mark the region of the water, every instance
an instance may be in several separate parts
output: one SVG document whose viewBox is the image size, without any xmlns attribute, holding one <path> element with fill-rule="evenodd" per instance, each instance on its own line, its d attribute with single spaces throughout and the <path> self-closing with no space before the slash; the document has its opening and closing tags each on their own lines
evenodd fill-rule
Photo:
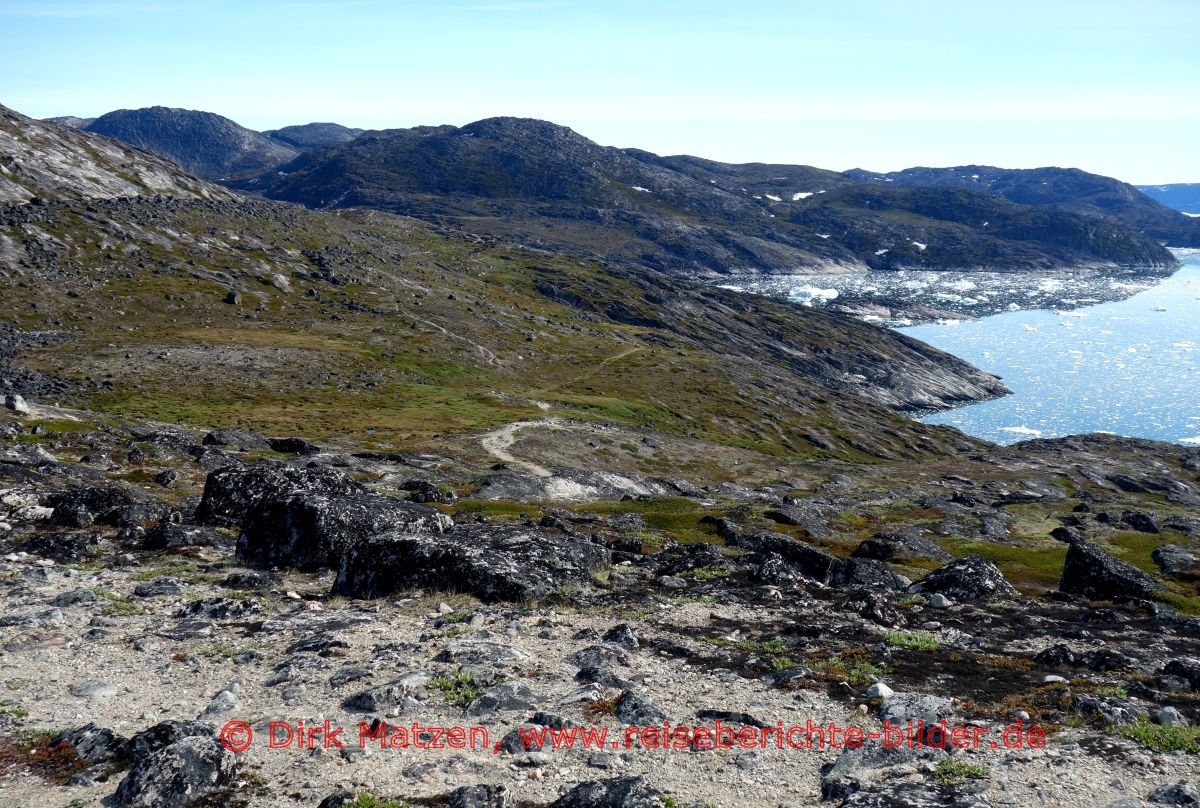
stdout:
<svg viewBox="0 0 1200 808">
<path fill-rule="evenodd" d="M 1163 281 L 1162 273 L 1148 274 L 1143 271 L 1112 273 L 1058 271 L 1021 273 L 977 271 L 969 272 L 907 271 L 834 275 L 753 276 L 724 282 L 725 287 L 789 300 L 803 305 L 820 307 L 841 299 L 881 300 L 904 307 L 916 306 L 945 311 L 948 318 L 955 316 L 982 317 L 1000 312 L 1045 308 L 1071 309 L 1124 299 Z M 896 326 L 914 325 L 912 320 L 901 317 L 889 322 Z"/>
<path fill-rule="evenodd" d="M 925 422 L 951 425 L 973 435 L 1002 444 L 1028 439 L 1099 431 L 1200 446 L 1200 250 L 1178 252 L 1185 268 L 1126 299 L 1067 310 L 1023 310 L 1006 312 L 956 324 L 938 323 L 898 329 L 1002 377 L 1014 395 L 927 416 Z"/>
</svg>

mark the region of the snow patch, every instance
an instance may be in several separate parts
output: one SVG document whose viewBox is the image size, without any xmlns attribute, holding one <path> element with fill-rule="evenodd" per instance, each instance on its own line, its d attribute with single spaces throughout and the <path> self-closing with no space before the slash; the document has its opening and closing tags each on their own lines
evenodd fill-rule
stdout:
<svg viewBox="0 0 1200 808">
<path fill-rule="evenodd" d="M 792 201 L 799 201 L 805 199 L 814 195 L 813 192 L 796 192 L 791 196 Z"/>
<path fill-rule="evenodd" d="M 638 186 L 631 186 L 633 190 L 640 192 L 647 193 L 652 193 L 650 189 L 644 187 Z"/>
</svg>

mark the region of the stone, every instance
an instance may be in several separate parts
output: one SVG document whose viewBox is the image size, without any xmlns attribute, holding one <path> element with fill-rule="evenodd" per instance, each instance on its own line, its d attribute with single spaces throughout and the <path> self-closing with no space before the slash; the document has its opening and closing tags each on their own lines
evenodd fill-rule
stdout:
<svg viewBox="0 0 1200 808">
<path fill-rule="evenodd" d="M 1200 806 L 1200 788 L 1182 781 L 1171 784 L 1165 784 L 1158 786 L 1148 795 L 1147 800 L 1154 804 L 1174 806 Z"/>
<path fill-rule="evenodd" d="M 112 799 L 112 808 L 179 808 L 233 786 L 240 767 L 240 761 L 236 755 L 226 750 L 214 736 L 191 736 L 182 739 L 161 749 L 138 762 L 121 781 Z"/>
<path fill-rule="evenodd" d="M 494 785 L 480 784 L 469 786 L 463 786 L 456 789 L 449 794 L 447 808 L 510 808 L 516 804 L 512 799 L 508 788 L 503 785 Z"/>
<path fill-rule="evenodd" d="M 149 550 L 171 550 L 187 547 L 211 547 L 228 549 L 233 546 L 234 540 L 226 534 L 202 526 L 188 525 L 167 521 L 161 521 L 146 533 L 143 543 L 143 548 Z"/>
<path fill-rule="evenodd" d="M 928 593 L 939 593 L 957 601 L 970 601 L 985 599 L 1018 597 L 1018 593 L 995 565 L 978 554 L 973 553 L 932 571 L 909 587 L 910 591 Z"/>
<path fill-rule="evenodd" d="M 922 765 L 935 764 L 947 755 L 945 750 L 931 747 L 900 745 L 894 747 L 890 744 L 886 745 L 880 740 L 872 740 L 856 748 L 845 748 L 832 764 L 823 769 L 821 779 L 821 795 L 824 800 L 844 800 L 857 792 L 866 791 L 887 780 L 894 770 L 911 769 Z"/>
<path fill-rule="evenodd" d="M 181 594 L 185 591 L 185 587 L 179 580 L 169 576 L 162 576 L 152 580 L 140 583 L 135 587 L 133 594 L 137 597 L 145 598 L 161 596 L 172 596 Z"/>
<path fill-rule="evenodd" d="M 450 517 L 430 508 L 393 497 L 369 494 L 337 495 L 298 492 L 268 497 L 259 501 L 247 514 L 237 545 L 237 557 L 258 566 L 277 566 L 305 571 L 340 567 L 352 547 L 375 540 L 367 538 L 388 530 L 401 535 L 444 532 L 454 526 Z M 350 591 L 334 588 L 341 594 L 357 596 Z M 381 590 L 378 596 L 390 592 Z"/>
<path fill-rule="evenodd" d="M 948 609 L 953 603 L 946 596 L 940 593 L 936 593 L 928 599 L 928 607 L 935 609 Z"/>
<path fill-rule="evenodd" d="M 347 547 L 333 587 L 333 593 L 355 598 L 378 598 L 413 587 L 470 593 L 485 601 L 526 601 L 547 597 L 565 583 L 589 581 L 589 572 L 609 564 L 611 555 L 602 545 L 533 527 L 494 525 L 457 526 L 449 533 L 390 531 Z M 425 508 L 410 503 L 411 508 Z"/>
<path fill-rule="evenodd" d="M 631 627 L 627 624 L 622 623 L 615 626 L 605 633 L 602 637 L 602 641 L 629 650 L 637 650 L 639 647 L 639 642 Z"/>
<path fill-rule="evenodd" d="M 4 397 L 4 407 L 9 410 L 20 416 L 27 416 L 32 413 L 26 401 L 21 395 L 13 393 L 6 393 Z"/>
<path fill-rule="evenodd" d="M 466 715 L 474 717 L 487 716 L 504 711 L 529 710 L 536 706 L 542 697 L 534 693 L 525 683 L 518 681 L 510 681 L 489 688 L 469 704 L 465 711 Z"/>
<path fill-rule="evenodd" d="M 761 554 L 775 553 L 802 574 L 824 584 L 832 583 L 835 576 L 842 568 L 844 562 L 835 556 L 784 534 L 764 532 L 737 535 L 733 543 L 744 550 Z"/>
<path fill-rule="evenodd" d="M 1061 591 L 1098 600 L 1113 600 L 1119 598 L 1148 598 L 1159 590 L 1159 586 L 1152 578 L 1130 563 L 1117 559 L 1096 545 L 1082 542 L 1069 545 L 1059 587 Z"/>
<path fill-rule="evenodd" d="M 168 720 L 150 727 L 136 734 L 123 743 L 119 751 L 120 756 L 135 763 L 184 738 L 191 737 L 213 737 L 216 733 L 215 726 L 207 722 L 197 721 Z"/>
<path fill-rule="evenodd" d="M 349 479 L 338 470 L 324 466 L 291 466 L 276 462 L 261 461 L 247 465 L 233 465 L 213 471 L 207 477 L 201 501 L 196 511 L 196 523 L 229 526 L 241 524 L 250 508 L 264 498 L 294 491 L 305 491 L 334 496 L 366 493 L 362 485 Z"/>
<path fill-rule="evenodd" d="M 867 689 L 863 694 L 865 698 L 875 698 L 886 699 L 894 695 L 894 691 L 888 686 L 881 682 L 876 682 Z"/>
<path fill-rule="evenodd" d="M 618 699 L 616 705 L 616 716 L 624 725 L 638 726 L 660 725 L 665 721 L 669 721 L 667 714 L 649 698 L 631 690 L 625 690 Z"/>
<path fill-rule="evenodd" d="M 663 808 L 665 804 L 658 791 L 652 787 L 645 778 L 638 776 L 580 783 L 550 804 L 550 808 Z"/>
<path fill-rule="evenodd" d="M 1152 559 L 1164 575 L 1176 577 L 1194 572 L 1200 569 L 1200 557 L 1183 547 L 1175 544 L 1164 544 L 1154 549 L 1151 554 Z"/>
<path fill-rule="evenodd" d="M 947 562 L 953 560 L 953 556 L 939 547 L 936 543 L 917 534 L 905 531 L 893 533 L 881 533 L 864 540 L 850 555 L 854 558 L 866 558 L 889 562 L 895 562 L 907 559 L 929 559 Z"/>
<path fill-rule="evenodd" d="M 222 428 L 208 433 L 202 440 L 203 445 L 209 446 L 232 447 L 239 451 L 245 452 L 249 451 L 272 450 L 272 446 L 268 439 L 256 433 L 238 429 Z"/>
</svg>

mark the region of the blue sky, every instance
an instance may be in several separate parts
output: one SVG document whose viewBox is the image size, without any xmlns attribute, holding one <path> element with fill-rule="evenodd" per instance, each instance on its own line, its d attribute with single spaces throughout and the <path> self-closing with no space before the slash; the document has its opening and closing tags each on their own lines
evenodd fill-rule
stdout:
<svg viewBox="0 0 1200 808">
<path fill-rule="evenodd" d="M 1200 181 L 1200 3 L 1195 0 L 819 0 L 448 0 L 260 0 L 103 1 L 0 0 L 5 45 L 0 57 L 0 102 L 32 116 L 81 115 L 159 104 L 214 111 L 257 130 L 322 119 L 371 128 L 466 122 L 495 115 L 531 116 L 562 123 L 604 144 L 738 161 L 802 163 L 837 169 L 893 170 L 912 165 L 1074 166 L 1140 183 Z"/>
</svg>

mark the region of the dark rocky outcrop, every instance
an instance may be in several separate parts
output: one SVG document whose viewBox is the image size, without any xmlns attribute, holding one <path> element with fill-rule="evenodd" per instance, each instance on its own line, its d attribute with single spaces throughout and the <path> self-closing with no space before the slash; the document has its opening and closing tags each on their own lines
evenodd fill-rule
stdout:
<svg viewBox="0 0 1200 808">
<path fill-rule="evenodd" d="M 974 553 L 950 563 L 931 572 L 910 587 L 912 591 L 930 594 L 938 593 L 957 601 L 968 601 L 986 598 L 1008 598 L 1017 597 L 1018 593 L 995 565 L 978 554 Z"/>
<path fill-rule="evenodd" d="M 198 523 L 232 526 L 242 522 L 250 508 L 266 497 L 294 491 L 307 491 L 333 496 L 365 493 L 363 486 L 349 479 L 339 471 L 325 466 L 310 465 L 301 467 L 272 462 L 260 462 L 244 466 L 236 465 L 217 470 L 208 475 L 200 504 L 197 508 L 195 518 Z"/>
<path fill-rule="evenodd" d="M 408 534 L 427 532 L 440 533 L 451 528 L 454 522 L 446 515 L 425 506 L 392 497 L 370 494 L 359 494 L 335 496 L 313 493 L 293 493 L 269 497 L 258 502 L 247 514 L 237 545 L 237 557 L 260 566 L 279 566 L 309 571 L 324 568 L 337 568 L 349 550 L 369 537 L 390 530 Z"/>
<path fill-rule="evenodd" d="M 641 777 L 626 777 L 581 783 L 553 802 L 549 808 L 662 808 L 665 804 L 658 791 L 651 786 L 648 781 Z"/>
<path fill-rule="evenodd" d="M 460 526 L 440 535 L 394 531 L 377 535 L 347 547 L 332 590 L 336 593 L 359 598 L 376 598 L 410 587 L 427 587 L 443 590 L 468 592 L 488 601 L 522 601 L 545 597 L 565 583 L 586 581 L 589 571 L 609 563 L 609 553 L 599 545 L 532 528 L 489 525 Z"/>
<path fill-rule="evenodd" d="M 1075 542 L 1069 546 L 1059 587 L 1061 591 L 1101 600 L 1112 600 L 1122 598 L 1148 598 L 1161 588 L 1150 576 L 1128 562 L 1116 558 L 1098 546 L 1084 542 Z"/>
<path fill-rule="evenodd" d="M 112 799 L 113 808 L 179 808 L 232 786 L 240 767 L 240 761 L 236 755 L 224 749 L 216 737 L 209 735 L 197 735 L 183 738 L 142 759 L 121 781 Z"/>
</svg>

